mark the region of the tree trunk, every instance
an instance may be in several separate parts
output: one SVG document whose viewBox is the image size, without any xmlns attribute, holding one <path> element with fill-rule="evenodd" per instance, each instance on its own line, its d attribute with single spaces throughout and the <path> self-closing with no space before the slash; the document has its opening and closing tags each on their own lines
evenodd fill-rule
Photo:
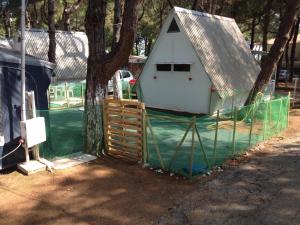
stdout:
<svg viewBox="0 0 300 225">
<path fill-rule="evenodd" d="M 122 13 L 120 0 L 115 0 L 114 11 L 114 19 L 113 30 L 112 45 L 112 49 L 115 49 L 120 38 L 120 33 L 122 22 L 121 17 Z M 120 78 L 119 72 L 117 70 L 114 74 L 112 81 L 113 83 L 113 93 L 114 99 L 122 99 L 123 97 L 122 88 L 122 84 Z"/>
<path fill-rule="evenodd" d="M 152 38 L 148 39 L 147 44 L 145 51 L 145 56 L 149 56 L 151 51 L 152 45 L 152 39 L 150 39 Z"/>
<path fill-rule="evenodd" d="M 267 51 L 267 44 L 268 36 L 270 21 L 270 17 L 272 6 L 272 4 L 273 0 L 267 0 L 267 2 L 264 8 L 263 27 L 262 25 L 262 29 L 263 37 L 262 43 L 263 51 Z"/>
<path fill-rule="evenodd" d="M 298 35 L 300 22 L 300 17 L 298 17 L 297 22 L 295 25 L 293 39 L 291 51 L 290 62 L 290 72 L 289 81 L 292 82 L 294 75 L 294 67 L 295 57 L 297 42 Z"/>
<path fill-rule="evenodd" d="M 11 14 L 9 10 L 4 10 L 2 14 L 4 28 L 5 32 L 5 36 L 6 38 L 10 38 L 12 36 L 11 27 Z"/>
<path fill-rule="evenodd" d="M 287 3 L 286 10 L 281 20 L 277 36 L 274 43 L 271 48 L 269 53 L 263 63 L 262 68 L 259 74 L 252 90 L 246 102 L 246 104 L 251 102 L 255 100 L 257 93 L 263 90 L 265 86 L 269 81 L 275 68 L 280 58 L 284 51 L 284 48 L 288 41 L 289 35 L 291 31 L 299 9 L 300 4 L 300 0 L 288 0 Z"/>
<path fill-rule="evenodd" d="M 55 17 L 54 19 L 55 13 L 55 4 L 56 4 L 55 0 L 48 0 L 48 23 L 49 43 L 48 58 L 50 62 L 55 63 L 56 61 L 56 47 L 55 30 Z"/>
<path fill-rule="evenodd" d="M 46 7 L 47 1 L 45 0 L 44 1 L 40 8 L 40 14 L 42 23 L 47 24 L 48 24 L 48 20 L 47 16 Z"/>
<path fill-rule="evenodd" d="M 63 12 L 62 19 L 60 23 L 60 27 L 62 27 L 62 29 L 66 31 L 70 31 L 71 30 L 70 25 L 70 16 L 79 8 L 82 1 L 83 0 L 78 0 L 74 3 L 70 5 L 69 6 L 67 0 L 65 0 L 63 1 L 64 7 Z"/>
<path fill-rule="evenodd" d="M 191 8 L 192 10 L 196 10 L 197 4 L 198 6 L 198 0 L 194 0 Z"/>
<path fill-rule="evenodd" d="M 225 3 L 225 0 L 222 0 L 220 4 L 219 2 L 219 7 L 217 12 L 215 13 L 218 15 L 222 15 Z"/>
<path fill-rule="evenodd" d="M 210 12 L 211 14 L 215 14 L 216 10 L 217 2 L 217 0 L 211 0 L 210 3 Z"/>
<path fill-rule="evenodd" d="M 292 39 L 294 31 L 295 26 L 293 26 L 291 32 L 290 32 L 288 40 L 285 48 L 285 53 L 284 51 L 285 55 L 285 64 L 286 62 L 285 67 L 288 71 L 289 67 L 289 52 L 290 42 Z"/>
<path fill-rule="evenodd" d="M 280 70 L 282 69 L 283 55 L 284 54 L 282 54 L 277 64 L 276 77 L 276 82 L 275 80 L 276 84 L 279 82 L 279 78 Z"/>
<path fill-rule="evenodd" d="M 85 22 L 86 33 L 89 41 L 89 53 L 87 69 L 87 86 L 86 93 L 85 116 L 85 151 L 89 153 L 98 154 L 102 152 L 104 140 L 103 139 L 102 112 L 102 101 L 105 97 L 107 92 L 107 84 L 117 69 L 126 64 L 131 51 L 133 47 L 137 24 L 137 5 L 140 0 L 127 0 L 125 3 L 121 29 L 120 34 L 120 39 L 116 45 L 116 47 L 109 53 L 105 52 L 105 24 L 107 0 L 89 0 L 87 10 Z"/>
<path fill-rule="evenodd" d="M 25 13 L 25 27 L 30 29 L 32 26 L 32 19 L 30 14 L 28 10 L 26 10 Z"/>
<path fill-rule="evenodd" d="M 171 9 L 175 8 L 174 7 L 171 1 L 172 0 L 167 0 L 168 4 Z"/>
<path fill-rule="evenodd" d="M 38 14 L 37 5 L 35 1 L 33 4 L 33 6 L 34 20 L 32 17 L 32 27 L 37 28 L 39 23 Z"/>
<path fill-rule="evenodd" d="M 253 50 L 255 41 L 255 34 L 256 20 L 256 16 L 257 15 L 253 14 L 251 28 L 251 38 L 250 49 Z"/>
</svg>

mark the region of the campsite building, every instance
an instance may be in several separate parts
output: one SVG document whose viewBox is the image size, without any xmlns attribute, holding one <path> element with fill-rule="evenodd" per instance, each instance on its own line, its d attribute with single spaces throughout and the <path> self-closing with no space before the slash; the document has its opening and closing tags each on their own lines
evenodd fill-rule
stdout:
<svg viewBox="0 0 300 225">
<path fill-rule="evenodd" d="M 21 75 L 20 68 L 21 64 L 20 53 L 6 48 L 0 48 L 0 158 L 14 149 L 18 144 L 18 138 L 20 137 L 21 91 Z M 47 92 L 51 79 L 52 73 L 53 75 L 54 64 L 47 61 L 42 60 L 26 55 L 26 91 L 35 91 L 35 96 L 36 108 L 39 110 L 44 110 L 48 109 Z M 0 159 L 0 170 L 7 167 L 14 166 L 18 163 L 24 161 L 25 156 L 24 151 L 18 150 L 7 157 L 3 159 Z"/>
<path fill-rule="evenodd" d="M 231 18 L 227 18 L 175 7 L 170 13 L 165 22 L 150 55 L 138 80 L 140 87 L 139 98 L 144 101 L 147 107 L 169 110 L 201 114 L 207 114 L 214 113 L 217 109 L 224 110 L 231 109 L 233 105 L 238 106 L 242 106 L 245 102 L 250 92 L 259 73 L 260 68 L 253 56 L 242 34 L 235 21 Z"/>
</svg>

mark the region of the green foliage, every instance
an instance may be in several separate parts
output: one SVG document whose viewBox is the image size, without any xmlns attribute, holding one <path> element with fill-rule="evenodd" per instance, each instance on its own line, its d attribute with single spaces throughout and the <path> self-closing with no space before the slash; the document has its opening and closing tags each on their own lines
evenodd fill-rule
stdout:
<svg viewBox="0 0 300 225">
<path fill-rule="evenodd" d="M 216 7 L 216 14 L 228 17 L 233 17 L 238 24 L 247 40 L 250 40 L 253 17 L 256 19 L 256 23 L 255 32 L 256 32 L 255 41 L 262 41 L 262 22 L 264 15 L 264 8 L 267 0 L 218 0 Z M 155 40 L 166 17 L 171 9 L 167 1 L 157 0 L 142 0 L 138 10 L 140 18 L 139 18 L 135 52 L 137 55 L 146 50 Z M 34 28 L 43 29 L 47 29 L 47 4 L 45 5 L 45 1 L 39 0 L 32 0 L 28 2 L 27 9 L 31 19 L 31 26 Z M 279 27 L 280 13 L 284 10 L 285 4 L 283 0 L 273 0 L 271 12 L 271 18 L 269 30 L 269 39 L 275 36 Z M 70 24 L 71 30 L 78 31 L 85 31 L 84 23 L 87 4 L 87 0 L 83 0 L 77 11 L 70 15 Z M 114 0 L 107 0 L 107 13 L 105 30 L 106 32 L 106 43 L 109 50 L 112 40 L 114 4 Z M 11 11 L 12 27 L 15 32 L 19 26 L 20 8 L 20 0 L 11 0 L 7 10 Z M 60 27 L 64 8 L 64 0 L 56 0 L 56 13 L 55 18 L 57 27 Z M 190 0 L 169 0 L 173 5 L 190 9 L 192 6 L 194 1 Z M 2 15 L 0 18 L 0 37 L 4 37 L 4 21 Z M 67 0 L 69 5 L 74 4 L 77 0 Z"/>
</svg>

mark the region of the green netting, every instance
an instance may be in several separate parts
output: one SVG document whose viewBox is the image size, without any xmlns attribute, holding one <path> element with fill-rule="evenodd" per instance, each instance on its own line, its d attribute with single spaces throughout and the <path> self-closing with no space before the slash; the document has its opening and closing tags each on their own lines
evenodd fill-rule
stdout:
<svg viewBox="0 0 300 225">
<path fill-rule="evenodd" d="M 190 176 L 202 173 L 208 170 L 214 166 L 222 164 L 226 160 L 232 158 L 233 156 L 244 152 L 250 147 L 261 141 L 265 140 L 280 133 L 287 127 L 288 123 L 289 97 L 278 97 L 272 100 L 263 101 L 237 109 L 232 112 L 223 113 L 219 115 L 209 116 L 178 115 L 170 113 L 154 110 L 147 110 L 147 139 L 146 160 L 153 168 L 160 168 L 178 173 L 186 176 Z"/>
<path fill-rule="evenodd" d="M 52 159 L 56 157 L 60 157 L 84 151 L 83 150 L 83 118 L 84 112 L 76 107 L 71 109 L 57 110 L 52 110 L 38 111 L 38 115 L 45 118 L 47 140 L 40 145 L 40 155 L 47 159 Z"/>
</svg>

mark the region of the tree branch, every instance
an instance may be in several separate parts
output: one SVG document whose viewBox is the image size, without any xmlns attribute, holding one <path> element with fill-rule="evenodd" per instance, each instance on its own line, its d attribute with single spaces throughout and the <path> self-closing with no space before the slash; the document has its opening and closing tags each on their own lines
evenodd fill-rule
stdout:
<svg viewBox="0 0 300 225">
<path fill-rule="evenodd" d="M 167 0 L 168 3 L 170 8 L 173 9 L 174 7 L 171 1 L 172 0 Z"/>
<path fill-rule="evenodd" d="M 105 74 L 109 74 L 107 78 L 108 80 L 114 74 L 114 70 L 127 63 L 128 59 L 134 44 L 135 37 L 137 26 L 137 21 L 138 17 L 136 8 L 140 0 L 126 0 L 124 10 L 122 21 L 122 25 L 120 33 L 120 39 L 115 49 L 107 55 L 104 60 L 105 61 L 104 66 L 106 71 L 109 72 Z M 117 56 L 123 56 L 121 57 L 115 57 Z"/>
</svg>

